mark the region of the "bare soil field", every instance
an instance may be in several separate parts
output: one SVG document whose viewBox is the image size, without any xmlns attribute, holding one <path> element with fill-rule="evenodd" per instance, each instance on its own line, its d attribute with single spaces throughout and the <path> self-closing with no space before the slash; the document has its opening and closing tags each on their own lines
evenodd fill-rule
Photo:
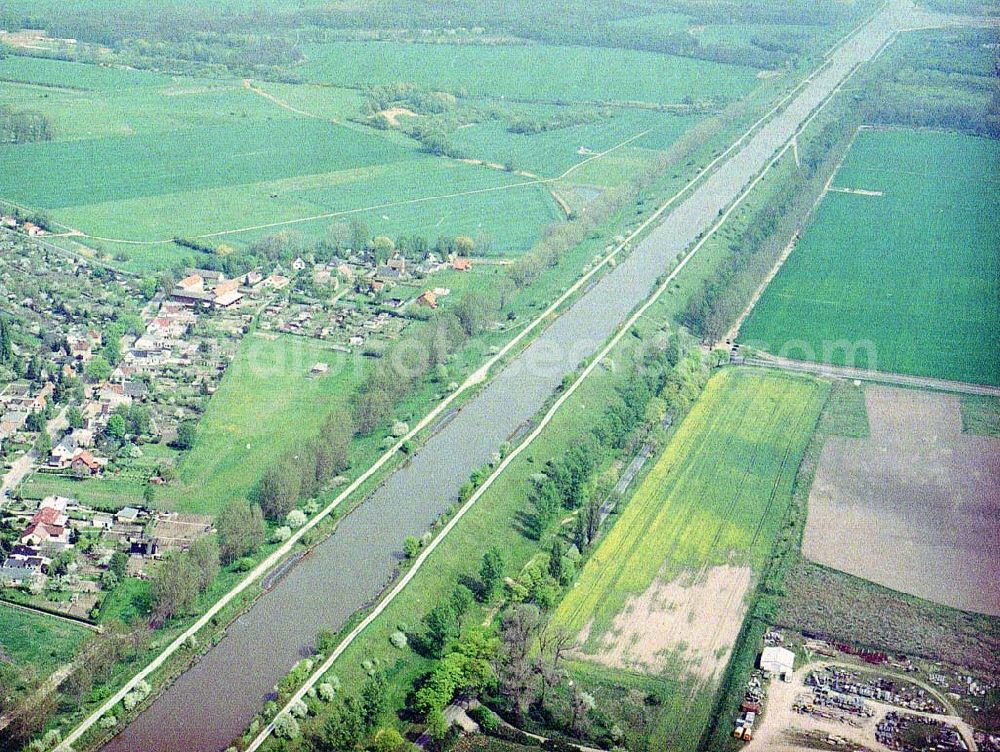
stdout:
<svg viewBox="0 0 1000 752">
<path fill-rule="evenodd" d="M 966 611 L 1000 615 L 1000 439 L 963 434 L 959 397 L 884 387 L 870 387 L 865 394 L 871 435 L 865 439 L 832 437 L 824 447 L 809 498 L 809 511 L 802 551 L 808 559 L 894 589 Z"/>
<path fill-rule="evenodd" d="M 623 611 L 615 617 L 612 628 L 604 637 L 597 652 L 582 657 L 608 667 L 659 674 L 674 666 L 705 681 L 721 676 L 726 666 L 745 614 L 744 600 L 752 578 L 751 567 L 724 565 L 710 568 L 699 576 L 685 574 L 667 583 L 657 579 L 644 593 L 628 600 Z M 590 630 L 589 624 L 580 637 L 580 644 L 586 643 Z"/>
</svg>

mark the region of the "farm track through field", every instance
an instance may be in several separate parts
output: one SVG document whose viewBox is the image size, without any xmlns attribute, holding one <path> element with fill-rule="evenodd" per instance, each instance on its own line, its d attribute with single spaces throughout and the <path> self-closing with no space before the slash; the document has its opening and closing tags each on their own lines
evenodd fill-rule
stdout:
<svg viewBox="0 0 1000 752">
<path fill-rule="evenodd" d="M 800 373 L 806 373 L 828 378 L 856 380 L 900 386 L 971 395 L 1000 397 L 1000 387 L 901 374 L 802 361 L 772 356 L 758 358 L 746 359 L 746 364 Z"/>
<path fill-rule="evenodd" d="M 244 88 L 253 93 L 258 95 L 280 107 L 293 113 L 306 117 L 331 122 L 337 124 L 341 123 L 338 119 L 325 117 L 294 107 L 283 100 L 259 87 L 253 85 L 252 79 L 243 79 L 242 84 Z"/>
<path fill-rule="evenodd" d="M 200 240 L 218 238 L 241 233 L 285 227 L 321 220 L 338 218 L 356 214 L 464 197 L 558 183 L 589 163 L 602 159 L 650 133 L 652 129 L 646 129 L 616 144 L 573 165 L 558 176 L 537 178 L 509 184 L 421 197 L 323 213 L 302 217 L 194 235 L 194 239 Z M 88 234 L 58 222 L 70 235 L 98 241 L 140 246 L 168 245 L 174 243 L 174 238 L 151 240 L 142 240 L 115 238 Z M 308 117 L 316 118 L 317 116 L 304 113 Z"/>
</svg>

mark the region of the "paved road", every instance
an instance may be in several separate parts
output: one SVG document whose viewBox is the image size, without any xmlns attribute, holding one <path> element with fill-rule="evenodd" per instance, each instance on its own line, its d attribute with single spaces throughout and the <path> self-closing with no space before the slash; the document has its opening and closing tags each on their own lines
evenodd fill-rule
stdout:
<svg viewBox="0 0 1000 752">
<path fill-rule="evenodd" d="M 7 499 L 7 494 L 15 489 L 24 478 L 32 470 L 36 458 L 36 454 L 34 450 L 26 452 L 13 462 L 10 468 L 0 482 L 0 504 Z"/>
<path fill-rule="evenodd" d="M 614 271 L 605 276 L 516 358 L 403 468 L 395 473 L 321 545 L 231 627 L 226 637 L 172 686 L 105 749 L 162 752 L 221 749 L 242 730 L 284 672 L 306 651 L 319 628 L 339 628 L 350 615 L 377 596 L 397 562 L 400 544 L 407 535 L 420 533 L 455 500 L 460 485 L 526 420 L 535 414 L 568 372 L 600 346 L 637 305 L 652 293 L 656 278 L 709 227 L 818 106 L 858 64 L 871 59 L 897 28 L 897 15 L 883 13 L 834 55 L 830 63 L 780 112 L 671 213 Z"/>
<path fill-rule="evenodd" d="M 38 456 L 33 448 L 23 454 L 13 462 L 10 469 L 0 480 L 0 506 L 7 498 L 7 494 L 14 491 L 20 483 L 33 469 Z M 66 417 L 67 409 L 65 406 L 60 412 L 47 423 L 47 431 L 54 442 L 68 425 Z"/>
<path fill-rule="evenodd" d="M 823 377 L 868 381 L 898 386 L 919 388 L 970 395 L 1000 396 L 1000 387 L 944 380 L 928 377 L 915 376 L 801 361 L 770 357 L 748 359 L 744 362 L 750 365 L 762 366 L 795 372 L 812 374 Z"/>
</svg>

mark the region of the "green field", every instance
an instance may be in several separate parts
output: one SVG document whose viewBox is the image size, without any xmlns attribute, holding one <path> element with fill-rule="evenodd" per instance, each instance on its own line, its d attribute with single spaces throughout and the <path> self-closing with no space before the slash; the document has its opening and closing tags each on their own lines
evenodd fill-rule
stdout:
<svg viewBox="0 0 1000 752">
<path fill-rule="evenodd" d="M 34 84 L 0 82 L 0 103 L 15 108 L 28 107 L 45 115 L 50 121 L 54 141 L 89 139 L 171 131 L 180 129 L 216 126 L 226 127 L 295 117 L 294 113 L 283 109 L 244 88 L 236 81 L 176 78 L 164 86 L 138 86 L 107 90 L 83 90 L 54 89 Z M 345 103 L 353 114 L 357 109 L 348 99 Z"/>
<path fill-rule="evenodd" d="M 714 566 L 749 567 L 757 574 L 764 567 L 787 509 L 798 464 L 819 415 L 828 388 L 820 382 L 759 371 L 725 370 L 714 377 L 627 505 L 620 518 L 589 559 L 576 582 L 553 614 L 552 621 L 576 634 L 589 634 L 580 648 L 584 654 L 602 653 L 604 638 L 616 638 L 612 631 L 615 617 L 631 608 L 628 601 L 649 591 L 654 584 L 679 583 L 686 588 Z M 674 684 L 653 732 L 653 748 L 694 749 L 708 719 L 718 675 L 700 679 L 689 663 L 696 654 L 679 647 L 676 656 L 668 656 L 662 677 Z M 701 633 L 718 629 L 717 614 L 704 613 L 704 603 L 694 621 Z M 586 663 L 587 674 L 628 677 L 631 673 Z M 739 604 L 730 604 L 731 608 L 739 619 Z"/>
<path fill-rule="evenodd" d="M 141 448 L 142 456 L 135 459 L 118 459 L 119 468 L 115 473 L 91 478 L 78 478 L 70 474 L 37 472 L 28 477 L 18 488 L 19 495 L 27 499 L 40 499 L 52 495 L 65 496 L 78 499 L 82 504 L 105 509 L 118 509 L 126 505 L 141 506 L 144 502 L 143 493 L 150 477 L 155 474 L 161 465 L 176 462 L 178 451 L 164 444 L 144 444 Z"/>
<path fill-rule="evenodd" d="M 361 42 L 315 45 L 307 62 L 296 71 L 324 85 L 255 82 L 252 88 L 238 79 L 189 77 L 18 56 L 0 60 L 0 105 L 38 110 L 51 121 L 52 141 L 0 146 L 0 199 L 30 209 L 47 211 L 54 221 L 83 235 L 53 241 L 75 251 L 91 249 L 132 271 L 144 273 L 187 261 L 193 253 L 171 243 L 173 237 L 197 238 L 208 244 L 247 244 L 267 233 L 294 229 L 309 243 L 325 237 L 331 224 L 362 218 L 374 234 L 470 235 L 485 254 L 520 254 L 538 241 L 546 227 L 565 218 L 551 187 L 577 212 L 602 190 L 629 182 L 701 118 L 638 108 L 613 108 L 593 122 L 524 136 L 509 132 L 507 123 L 489 118 L 451 131 L 449 140 L 463 155 L 549 178 L 587 161 L 565 185 L 532 184 L 520 175 L 429 155 L 398 131 L 378 131 L 349 121 L 360 114 L 364 93 L 346 86 L 406 80 L 499 99 L 515 116 L 542 120 L 565 109 L 560 103 L 611 99 L 668 102 L 740 97 L 756 85 L 750 68 L 635 51 L 548 45 L 454 46 L 394 44 L 390 61 L 379 57 L 389 46 Z M 443 54 L 452 63 L 428 73 Z M 596 161 L 592 157 L 613 147 L 620 147 Z"/>
<path fill-rule="evenodd" d="M 189 254 L 167 242 L 173 237 L 210 235 L 208 242 L 248 242 L 265 233 L 294 228 L 311 241 L 322 237 L 333 220 L 361 216 L 376 234 L 469 234 L 497 253 L 519 253 L 532 246 L 545 226 L 562 218 L 546 187 L 526 184 L 520 176 L 423 154 L 402 135 L 329 121 L 357 115 L 362 97 L 355 91 L 325 87 L 266 84 L 266 92 L 316 118 L 295 113 L 231 81 L 159 76 L 133 84 L 127 70 L 17 57 L 2 61 L 9 77 L 34 83 L 0 83 L 0 104 L 22 106 L 27 102 L 50 118 L 55 138 L 51 142 L 0 146 L 0 197 L 20 205 L 49 211 L 57 221 L 93 237 L 82 241 L 106 253 L 128 259 L 131 269 L 144 270 L 171 264 Z M 98 90 L 85 87 L 93 77 L 121 76 L 118 87 Z M 50 81 L 79 82 L 79 89 L 50 88 Z"/>
<path fill-rule="evenodd" d="M 622 18 L 612 22 L 615 27 L 637 34 L 670 34 L 687 31 L 694 22 L 692 17 L 680 12 L 667 11 L 646 15 Z"/>
<path fill-rule="evenodd" d="M 89 633 L 87 629 L 56 618 L 28 612 L 0 603 L 0 663 L 8 661 L 13 663 L 25 677 L 32 675 L 38 679 L 46 676 L 71 658 L 76 648 Z"/>
<path fill-rule="evenodd" d="M 473 96 L 556 102 L 630 101 L 660 104 L 680 102 L 687 96 L 699 99 L 719 93 L 732 100 L 748 92 L 756 84 L 755 71 L 748 68 L 648 52 L 607 48 L 545 45 L 440 45 L 375 42 L 345 42 L 302 46 L 308 62 L 295 69 L 308 80 L 343 85 L 395 83 L 401 81 Z"/>
<path fill-rule="evenodd" d="M 112 91 L 131 87 L 164 85 L 171 81 L 170 77 L 157 73 L 121 68 L 115 68 L 29 57 L 12 56 L 0 60 L 0 81 L 29 82 L 42 86 L 75 90 L 95 90 Z"/>
<path fill-rule="evenodd" d="M 692 115 L 675 115 L 646 110 L 614 109 L 608 117 L 591 123 L 561 128 L 530 135 L 511 133 L 504 122 L 492 121 L 468 125 L 452 133 L 451 141 L 457 148 L 476 157 L 501 164 L 510 163 L 516 168 L 546 177 L 556 177 L 596 152 L 603 152 L 628 140 L 628 147 L 662 150 L 667 148 L 700 118 Z M 556 108 L 538 106 L 526 111 L 534 116 L 543 117 Z"/>
<path fill-rule="evenodd" d="M 312 239 L 321 238 L 333 221 L 359 215 L 376 234 L 463 234 L 491 240 L 495 253 L 518 253 L 533 245 L 542 228 L 561 217 L 546 188 L 509 173 L 427 156 L 370 132 L 310 119 L 283 118 L 229 126 L 206 126 L 135 135 L 0 147 L 0 196 L 26 206 L 51 210 L 56 220 L 108 241 L 90 241 L 105 250 L 126 252 L 138 266 L 155 267 L 158 258 L 168 259 L 172 246 L 133 246 L 112 241 L 169 241 L 172 237 L 221 233 L 208 242 L 249 241 L 266 232 L 292 228 Z"/>
<path fill-rule="evenodd" d="M 360 169 L 414 158 L 416 153 L 376 137 L 317 120 L 293 119 L 262 123 L 185 129 L 169 132 L 66 142 L 27 144 L 5 148 L 0 154 L 3 170 L 0 194 L 30 205 L 50 209 L 171 194 L 229 186 L 237 186 L 349 169 Z"/>
<path fill-rule="evenodd" d="M 1000 354 L 993 345 L 995 324 L 1000 318 L 1000 226 L 995 220 L 1000 203 L 1000 177 L 984 166 L 1000 164 L 1000 141 L 942 132 L 862 130 L 802 238 L 741 329 L 739 341 L 794 358 L 977 383 L 1000 384 Z M 844 188 L 878 192 L 882 195 L 861 195 L 835 191 Z"/>
<path fill-rule="evenodd" d="M 330 350 L 319 341 L 285 335 L 278 336 L 250 334 L 245 339 L 199 424 L 195 445 L 179 464 L 180 484 L 162 487 L 157 505 L 185 512 L 216 515 L 228 501 L 244 497 L 268 467 L 297 441 L 305 441 L 317 435 L 321 423 L 329 412 L 346 403 L 364 372 L 355 370 L 354 363 L 347 355 Z M 330 372 L 321 378 L 307 378 L 309 370 L 317 362 L 329 363 Z"/>
<path fill-rule="evenodd" d="M 777 38 L 789 46 L 796 47 L 810 39 L 819 35 L 825 30 L 821 27 L 785 24 L 751 23 L 740 24 L 710 24 L 700 28 L 694 36 L 703 45 L 720 45 L 728 47 L 745 47 L 752 46 L 755 39 L 771 40 Z"/>
<path fill-rule="evenodd" d="M 820 383 L 766 372 L 727 370 L 715 376 L 626 508 L 624 514 L 586 565 L 575 588 L 566 596 L 553 618 L 578 632 L 593 619 L 592 637 L 604 631 L 630 595 L 641 593 L 658 577 L 667 581 L 690 569 L 736 561 L 758 568 L 765 562 L 788 499 L 798 459 L 811 432 L 823 401 L 824 391 Z"/>
<path fill-rule="evenodd" d="M 143 491 L 146 483 L 130 476 L 86 479 L 78 479 L 72 476 L 43 473 L 35 473 L 19 487 L 19 493 L 26 499 L 44 498 L 51 495 L 65 496 L 77 499 L 81 504 L 106 509 L 117 509 L 127 505 L 141 505 L 143 501 Z"/>
</svg>

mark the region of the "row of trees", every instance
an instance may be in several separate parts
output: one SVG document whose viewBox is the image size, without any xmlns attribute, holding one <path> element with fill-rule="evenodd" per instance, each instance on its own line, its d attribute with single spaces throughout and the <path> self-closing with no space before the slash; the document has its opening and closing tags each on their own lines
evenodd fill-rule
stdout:
<svg viewBox="0 0 1000 752">
<path fill-rule="evenodd" d="M 348 467 L 350 442 L 354 432 L 351 417 L 345 411 L 337 410 L 328 415 L 322 424 L 318 435 L 295 448 L 291 449 L 274 464 L 266 469 L 256 490 L 256 500 L 264 516 L 270 520 L 281 520 L 297 505 L 299 499 L 311 497 Z"/>
<path fill-rule="evenodd" d="M 105 624 L 102 632 L 93 634 L 84 641 L 78 650 L 68 673 L 58 686 L 64 703 L 76 708 L 89 696 L 93 688 L 108 679 L 119 664 L 132 659 L 143 651 L 149 639 L 148 626 L 137 622 L 129 627 L 112 619 Z M 59 708 L 54 692 L 23 693 L 19 701 L 12 701 L 4 691 L 6 685 L 0 684 L 0 712 L 5 713 L 9 721 L 0 732 L 0 751 L 18 752 L 28 748 L 29 741 L 47 727 Z M 15 668 L 11 667 L 10 684 L 6 686 L 14 687 L 22 677 L 14 677 Z M 0 664 L 0 678 L 8 679 L 6 664 Z"/>
<path fill-rule="evenodd" d="M 150 589 L 152 611 L 155 623 L 161 624 L 173 617 L 188 614 L 194 607 L 198 596 L 210 586 L 220 571 L 220 544 L 212 537 L 203 537 L 194 542 L 187 551 L 173 553 L 167 556 L 154 571 Z"/>
<path fill-rule="evenodd" d="M 499 549 L 491 548 L 483 556 L 476 580 L 466 579 L 455 585 L 450 596 L 437 603 L 422 619 L 423 630 L 411 641 L 414 648 L 437 661 L 432 670 L 417 682 L 407 704 L 423 718 L 432 734 L 441 726 L 440 714 L 458 693 L 484 694 L 520 723 L 531 710 L 546 718 L 547 723 L 579 738 L 584 737 L 595 705 L 593 698 L 568 682 L 561 665 L 574 643 L 572 635 L 549 625 L 546 614 L 558 601 L 560 592 L 574 581 L 580 560 L 596 539 L 600 518 L 600 503 L 609 491 L 594 479 L 607 454 L 636 443 L 645 435 L 642 427 L 658 423 L 666 408 L 679 411 L 696 398 L 708 376 L 698 352 L 687 354 L 680 336 L 665 337 L 641 359 L 641 365 L 619 385 L 614 399 L 586 438 L 544 464 L 544 471 L 530 478 L 530 495 L 536 521 L 527 523 L 524 533 L 535 540 L 545 537 L 562 510 L 576 510 L 576 526 L 555 532 L 545 549 L 547 556 L 531 560 L 514 578 L 504 578 L 506 563 Z M 468 615 L 475 598 L 489 605 L 500 598 L 505 606 L 498 631 L 482 628 Z M 601 741 L 612 746 L 622 740 L 610 723 L 603 723 Z M 488 711 L 480 722 L 490 722 Z M 659 409 L 650 409 L 657 399 Z"/>
<path fill-rule="evenodd" d="M 795 229 L 807 215 L 821 187 L 821 178 L 831 170 L 847 145 L 858 121 L 845 113 L 829 121 L 820 132 L 808 140 L 800 139 L 801 168 L 785 175 L 773 196 L 754 212 L 738 235 L 730 241 L 726 258 L 689 298 L 681 320 L 690 330 L 708 341 L 718 341 L 739 317 L 773 266 Z"/>
</svg>

